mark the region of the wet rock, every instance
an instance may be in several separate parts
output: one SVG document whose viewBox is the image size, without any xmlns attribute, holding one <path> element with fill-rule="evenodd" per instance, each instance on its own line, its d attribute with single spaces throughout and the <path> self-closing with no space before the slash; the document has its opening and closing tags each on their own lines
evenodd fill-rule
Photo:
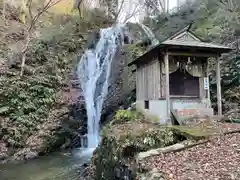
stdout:
<svg viewBox="0 0 240 180">
<path fill-rule="evenodd" d="M 81 166 L 84 168 L 88 167 L 90 165 L 86 163 L 85 163 Z"/>
<path fill-rule="evenodd" d="M 117 110 L 119 110 L 119 107 L 122 106 L 125 108 L 129 107 L 130 104 L 135 101 L 135 98 L 130 98 L 128 97 L 132 97 L 134 89 L 135 89 L 135 75 L 132 71 L 131 68 L 127 67 L 127 65 L 130 61 L 129 56 L 130 56 L 124 48 L 118 51 L 112 63 L 111 69 L 112 69 L 110 77 L 109 82 L 108 94 L 105 100 L 103 105 L 102 116 L 102 122 L 111 120 Z M 121 53 L 124 52 L 126 53 Z"/>
<path fill-rule="evenodd" d="M 132 103 L 130 107 L 129 106 L 128 110 L 133 110 L 131 111 L 136 110 L 136 103 Z"/>
<path fill-rule="evenodd" d="M 97 44 L 97 42 L 100 38 L 100 32 L 101 31 L 98 30 L 94 31 L 88 39 L 86 45 L 86 47 L 84 48 L 89 49 L 94 49 L 96 44 Z"/>
<path fill-rule="evenodd" d="M 31 151 L 29 152 L 25 155 L 25 160 L 28 160 L 33 159 L 37 157 L 38 157 L 38 152 Z"/>
<path fill-rule="evenodd" d="M 115 169 L 115 179 L 122 180 L 133 180 L 134 178 L 133 172 L 132 171 L 128 166 L 124 165 L 120 166 L 116 168 Z"/>
<path fill-rule="evenodd" d="M 36 158 L 38 155 L 39 154 L 35 151 L 33 151 L 29 148 L 25 148 L 20 150 L 16 153 L 15 153 L 11 159 L 12 160 L 16 161 L 23 160 L 27 160 Z"/>
<path fill-rule="evenodd" d="M 130 44 L 131 42 L 131 41 L 129 37 L 125 35 L 124 38 L 124 43 L 126 44 Z"/>
</svg>

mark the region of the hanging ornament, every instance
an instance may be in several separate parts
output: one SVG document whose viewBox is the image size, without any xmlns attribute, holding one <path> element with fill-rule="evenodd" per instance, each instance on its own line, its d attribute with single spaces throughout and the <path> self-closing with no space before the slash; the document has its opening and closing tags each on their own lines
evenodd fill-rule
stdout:
<svg viewBox="0 0 240 180">
<path fill-rule="evenodd" d="M 191 57 L 188 57 L 188 60 L 187 64 L 191 64 L 192 62 L 191 61 Z"/>
</svg>

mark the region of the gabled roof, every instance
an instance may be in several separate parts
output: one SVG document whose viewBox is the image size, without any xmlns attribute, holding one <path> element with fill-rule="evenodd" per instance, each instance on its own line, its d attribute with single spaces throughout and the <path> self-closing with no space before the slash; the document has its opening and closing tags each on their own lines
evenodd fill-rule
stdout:
<svg viewBox="0 0 240 180">
<path fill-rule="evenodd" d="M 192 23 L 181 30 L 177 32 L 161 43 L 159 44 L 166 45 L 173 45 L 182 46 L 199 47 L 215 48 L 218 49 L 231 49 L 231 48 L 221 45 L 211 44 L 213 43 L 208 43 L 204 42 L 192 32 L 191 33 L 190 29 L 192 25 Z"/>
<path fill-rule="evenodd" d="M 195 35 L 194 33 L 190 31 L 192 24 L 191 24 L 187 26 L 179 31 L 178 31 L 159 44 L 153 48 L 151 49 L 143 55 L 138 58 L 134 61 L 129 64 L 129 66 L 130 66 L 137 63 L 139 60 L 145 58 L 143 57 L 148 57 L 148 60 L 150 55 L 152 54 L 156 54 L 158 50 L 161 50 L 174 48 L 191 49 L 196 49 L 201 50 L 217 52 L 215 53 L 218 54 L 229 52 L 234 49 L 231 48 L 226 46 L 209 43 L 203 42 L 203 40 Z"/>
<path fill-rule="evenodd" d="M 206 48 L 219 49 L 221 51 L 225 52 L 225 50 L 229 51 L 233 49 L 230 48 L 222 45 L 211 44 L 213 43 L 207 43 L 199 41 L 181 40 L 167 40 L 163 42 L 160 44 L 165 45 L 180 46 L 193 47 Z"/>
<path fill-rule="evenodd" d="M 189 36 L 194 40 L 199 41 L 203 41 L 202 39 L 198 37 L 191 31 L 190 30 L 192 26 L 192 23 L 187 26 L 183 28 L 179 31 L 178 31 L 166 39 L 167 40 L 179 39 L 180 38 L 187 35 Z"/>
</svg>

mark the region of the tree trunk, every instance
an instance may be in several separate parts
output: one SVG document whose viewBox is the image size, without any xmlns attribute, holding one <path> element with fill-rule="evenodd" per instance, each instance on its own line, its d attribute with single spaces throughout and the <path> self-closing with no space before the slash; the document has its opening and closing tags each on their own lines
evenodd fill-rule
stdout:
<svg viewBox="0 0 240 180">
<path fill-rule="evenodd" d="M 22 56 L 21 57 L 21 69 L 20 76 L 23 76 L 24 72 L 25 65 L 26 61 L 26 54 L 30 41 L 30 32 L 27 32 L 26 43 L 21 52 Z"/>
<path fill-rule="evenodd" d="M 80 19 L 80 21 L 83 17 L 83 8 L 81 7 L 83 3 L 83 0 L 78 0 L 78 2 L 77 7 Z"/>
<path fill-rule="evenodd" d="M 27 9 L 25 0 L 22 0 L 22 3 L 20 9 L 20 18 L 19 16 L 20 21 L 24 24 L 26 24 L 26 9 Z"/>
<path fill-rule="evenodd" d="M 137 159 L 140 161 L 148 157 L 159 155 L 159 154 L 164 153 L 176 152 L 181 151 L 186 149 L 191 148 L 198 145 L 207 143 L 208 142 L 210 141 L 208 140 L 203 140 L 205 141 L 196 142 L 198 143 L 189 144 L 179 143 L 166 147 L 150 150 L 146 152 L 143 152 L 139 153 Z"/>
</svg>

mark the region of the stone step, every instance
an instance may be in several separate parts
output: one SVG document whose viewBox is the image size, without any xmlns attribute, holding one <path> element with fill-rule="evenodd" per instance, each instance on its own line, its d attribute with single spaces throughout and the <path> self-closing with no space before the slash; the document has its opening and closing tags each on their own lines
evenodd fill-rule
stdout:
<svg viewBox="0 0 240 180">
<path fill-rule="evenodd" d="M 181 125 L 185 125 L 186 124 L 190 121 L 196 121 L 194 122 L 201 121 L 201 119 L 205 119 L 210 117 L 214 117 L 213 113 L 213 109 L 211 108 L 198 108 L 194 109 L 188 108 L 184 108 L 186 109 L 173 109 L 171 110 L 173 118 Z"/>
</svg>

